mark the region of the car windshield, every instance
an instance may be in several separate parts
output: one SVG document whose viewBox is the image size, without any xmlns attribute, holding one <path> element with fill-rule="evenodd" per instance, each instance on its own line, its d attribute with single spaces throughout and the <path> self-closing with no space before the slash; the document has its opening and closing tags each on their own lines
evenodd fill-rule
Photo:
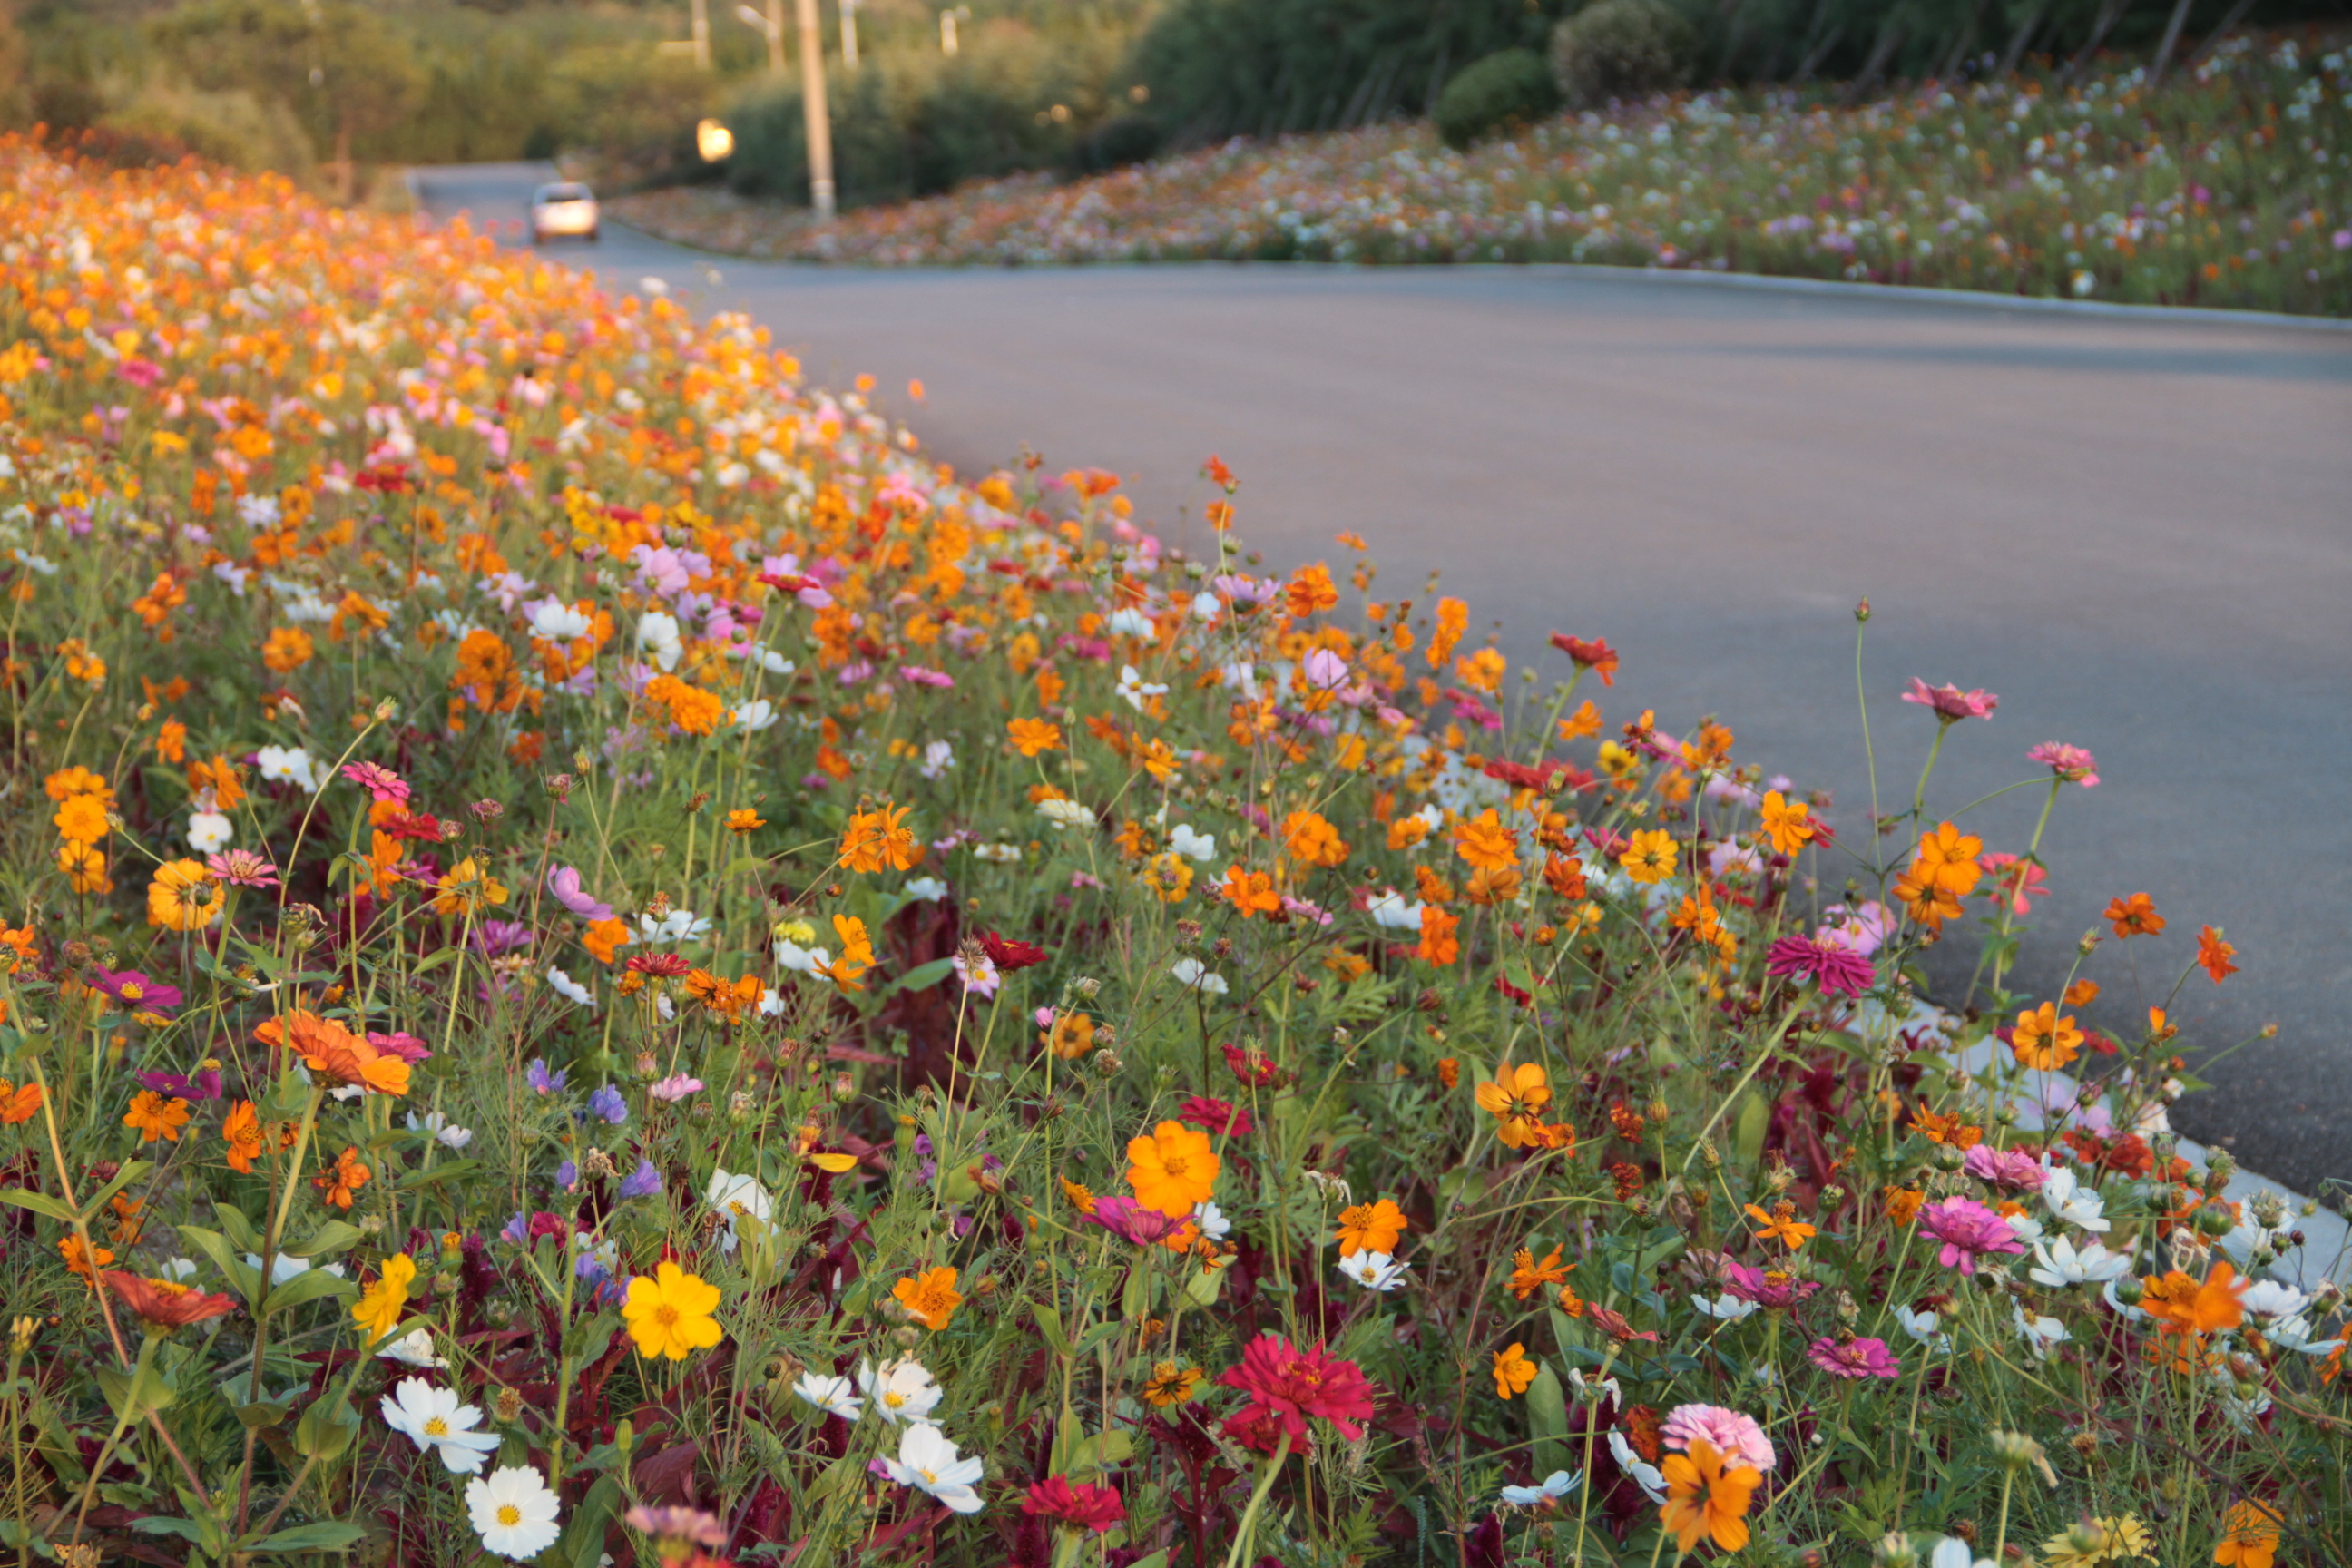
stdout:
<svg viewBox="0 0 2352 1568">
<path fill-rule="evenodd" d="M 573 184 L 547 185 L 540 188 L 534 200 L 541 205 L 592 199 L 590 191 L 583 185 Z"/>
</svg>

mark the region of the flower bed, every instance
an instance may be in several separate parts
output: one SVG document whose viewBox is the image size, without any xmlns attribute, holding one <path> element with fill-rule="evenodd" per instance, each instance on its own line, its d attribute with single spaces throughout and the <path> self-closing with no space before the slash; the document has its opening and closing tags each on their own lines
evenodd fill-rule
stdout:
<svg viewBox="0 0 2352 1568">
<path fill-rule="evenodd" d="M 2042 79 L 1928 88 L 1851 110 L 1798 92 L 1705 93 L 1557 121 L 1465 153 L 1445 150 L 1425 125 L 1386 125 L 1344 134 L 1245 142 L 1060 186 L 1042 175 L 975 184 L 942 197 L 854 213 L 819 227 L 799 209 L 744 203 L 691 188 L 621 198 L 613 210 L 652 233 L 709 248 L 751 256 L 882 265 L 1202 259 L 1297 259 L 1388 263 L 1547 260 L 1703 268 L 2132 302 L 2217 305 L 2332 314 L 2352 310 L 2351 60 L 2341 52 L 2306 62 L 2291 43 L 2263 55 L 2242 45 L 2156 88 L 2136 72 L 2095 78 L 2072 89 Z"/>
<path fill-rule="evenodd" d="M 632 298 L 454 229 L 423 234 L 200 168 L 111 174 L 0 142 L 0 523 L 7 553 L 11 921 L 0 936 L 0 1153 L 10 1281 L 8 1541 L 58 1561 L 641 1563 L 1658 1562 L 1666 1547 L 1770 1562 L 2306 1563 L 2345 1544 L 2342 1298 L 2265 1278 L 2296 1216 L 2220 1198 L 2230 1167 L 2177 1157 L 2164 1106 L 2186 1089 L 2163 1006 L 2235 969 L 2218 931 L 2182 975 L 2146 973 L 2132 942 L 2178 918 L 2124 890 L 2058 998 L 2004 986 L 2040 872 L 2033 841 L 1994 851 L 1929 802 L 1941 744 L 1977 744 L 1992 695 L 1920 684 L 1880 737 L 1927 769 L 1871 829 L 1740 763 L 1722 723 L 1666 727 L 1626 697 L 1606 641 L 1557 635 L 1554 668 L 1515 675 L 1452 597 L 1376 600 L 1366 542 L 1342 534 L 1330 563 L 1264 576 L 1236 541 L 1236 480 L 1209 460 L 1213 557 L 1180 557 L 1096 470 L 951 476 L 868 398 L 809 390 L 751 323 Z M 1986 952 L 1973 992 L 1927 1007 L 1909 965 L 1927 942 L 1975 936 Z M 2018 761 L 2051 809 L 2093 804 L 2094 760 L 2053 742 Z M 2053 1071 L 2105 1069 L 2090 1096 L 2051 1095 Z"/>
</svg>

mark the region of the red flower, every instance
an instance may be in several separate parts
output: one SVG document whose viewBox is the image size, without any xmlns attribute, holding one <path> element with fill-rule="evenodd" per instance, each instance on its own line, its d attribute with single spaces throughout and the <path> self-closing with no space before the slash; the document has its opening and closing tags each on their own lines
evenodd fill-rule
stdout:
<svg viewBox="0 0 2352 1568">
<path fill-rule="evenodd" d="M 1298 1447 L 1306 1436 L 1306 1416 L 1320 1416 L 1330 1421 L 1351 1442 L 1363 1436 L 1362 1420 L 1373 1415 L 1372 1385 L 1354 1363 L 1328 1356 L 1320 1345 L 1302 1349 L 1268 1331 L 1245 1347 L 1242 1363 L 1220 1374 L 1219 1383 L 1244 1393 L 1252 1403 L 1229 1422 L 1247 1423 L 1256 1410 L 1276 1420 Z"/>
<path fill-rule="evenodd" d="M 1495 988 L 1511 1001 L 1523 1007 L 1528 1007 L 1533 1005 L 1530 992 L 1512 984 L 1500 973 L 1495 977 Z"/>
<path fill-rule="evenodd" d="M 1496 758 L 1485 763 L 1482 772 L 1487 776 L 1517 789 L 1530 789 L 1549 794 L 1554 787 L 1554 780 L 1576 771 L 1565 761 L 1549 760 L 1537 766 L 1528 766 Z"/>
<path fill-rule="evenodd" d="M 692 966 L 684 957 L 673 953 L 642 954 L 628 959 L 625 966 L 628 971 L 663 978 L 676 978 L 689 974 Z"/>
<path fill-rule="evenodd" d="M 1053 1476 L 1031 1485 L 1021 1505 L 1024 1513 L 1055 1519 L 1101 1534 L 1126 1521 L 1126 1513 L 1121 1497 L 1116 1489 L 1107 1485 L 1071 1481 L 1063 1476 Z"/>
<path fill-rule="evenodd" d="M 105 1270 L 102 1277 L 107 1286 L 143 1321 L 164 1334 L 177 1328 L 230 1313 L 237 1308 L 234 1299 L 222 1295 L 212 1295 L 177 1282 L 150 1279 L 117 1270 Z"/>
<path fill-rule="evenodd" d="M 1001 973 L 1011 973 L 1044 963 L 1048 955 L 1045 950 L 1032 944 L 1003 937 L 993 931 L 982 931 L 979 940 L 988 957 Z"/>
<path fill-rule="evenodd" d="M 1577 666 L 1595 669 L 1606 686 L 1613 686 L 1613 676 L 1619 663 L 1619 655 L 1602 638 L 1588 642 L 1564 634 L 1553 633 L 1549 640 L 1553 646 L 1568 655 Z"/>
<path fill-rule="evenodd" d="M 1238 1136 L 1251 1132 L 1255 1129 L 1249 1112 L 1220 1099 L 1198 1095 L 1188 1098 L 1178 1111 L 1176 1120 L 1213 1134 Z"/>
<path fill-rule="evenodd" d="M 1247 1050 L 1228 1042 L 1220 1047 L 1230 1068 L 1240 1081 L 1246 1085 L 1256 1087 L 1271 1086 L 1278 1080 L 1279 1069 L 1266 1056 L 1254 1048 Z"/>
<path fill-rule="evenodd" d="M 1660 1342 L 1660 1335 L 1654 1331 L 1634 1331 L 1626 1319 L 1611 1309 L 1589 1303 L 1585 1315 L 1611 1339 L 1621 1342 Z"/>
</svg>

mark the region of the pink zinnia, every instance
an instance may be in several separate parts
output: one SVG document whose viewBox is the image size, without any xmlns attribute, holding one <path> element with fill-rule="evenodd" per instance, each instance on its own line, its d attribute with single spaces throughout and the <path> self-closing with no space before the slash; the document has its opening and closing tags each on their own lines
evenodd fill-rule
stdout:
<svg viewBox="0 0 2352 1568">
<path fill-rule="evenodd" d="M 1127 1517 L 1122 1499 L 1113 1487 L 1085 1482 L 1073 1482 L 1062 1476 L 1053 1476 L 1030 1486 L 1021 1506 L 1025 1514 L 1051 1518 L 1100 1534 L 1124 1522 Z"/>
<path fill-rule="evenodd" d="M 394 1057 L 413 1066 L 428 1059 L 433 1054 L 426 1042 L 415 1035 L 404 1031 L 384 1032 L 368 1031 L 366 1037 L 370 1045 L 382 1053 Z"/>
<path fill-rule="evenodd" d="M 1990 719 L 1999 701 L 1998 697 L 1980 689 L 1964 692 L 1953 685 L 1931 688 L 1916 677 L 1911 679 L 1911 689 L 1901 697 L 1904 701 L 1931 708 L 1945 725 L 1971 718 Z"/>
<path fill-rule="evenodd" d="M 2080 784 L 2085 788 L 2096 786 L 2099 783 L 2095 756 L 2086 749 L 2070 744 L 2053 742 L 2041 743 L 2028 752 L 2028 759 L 2049 767 L 2056 777 L 2064 782 Z"/>
<path fill-rule="evenodd" d="M 208 855 L 205 864 L 213 878 L 229 885 L 250 887 L 270 887 L 278 885 L 274 865 L 260 855 L 247 849 L 231 849 L 225 852 Z"/>
<path fill-rule="evenodd" d="M 1967 1151 L 1963 1167 L 1966 1173 L 1986 1183 L 2020 1190 L 2039 1191 L 2049 1175 L 2036 1156 L 2023 1151 L 1999 1149 L 1981 1142 Z"/>
<path fill-rule="evenodd" d="M 373 801 L 404 805 L 411 798 L 411 789 L 408 784 L 386 768 L 370 762 L 355 762 L 344 765 L 341 771 L 344 777 L 368 792 Z"/>
<path fill-rule="evenodd" d="M 1773 1447 L 1760 1426 L 1752 1418 L 1728 1408 L 1702 1405 L 1681 1405 L 1667 1415 L 1660 1429 L 1664 1447 L 1685 1453 L 1695 1440 L 1704 1440 L 1727 1459 L 1764 1472 L 1772 1469 L 1777 1462 Z"/>
<path fill-rule="evenodd" d="M 1144 1206 L 1132 1198 L 1118 1196 L 1096 1197 L 1093 1207 L 1081 1216 L 1081 1223 L 1093 1223 L 1138 1246 L 1156 1245 L 1191 1223 L 1189 1215 L 1171 1216 Z"/>
<path fill-rule="evenodd" d="M 2001 1215 L 1967 1197 L 1950 1197 L 1923 1207 L 1916 1221 L 1921 1230 L 1944 1243 L 1938 1259 L 1944 1267 L 1957 1267 L 1963 1275 L 1973 1275 L 1978 1257 L 2000 1254 L 2021 1255 L 2028 1250 Z"/>
<path fill-rule="evenodd" d="M 1815 937 L 1791 936 L 1776 940 L 1768 950 L 1768 976 L 1812 978 L 1825 995 L 1862 996 L 1874 984 L 1875 973 L 1872 961 L 1844 946 Z"/>
<path fill-rule="evenodd" d="M 1808 1297 L 1821 1289 L 1817 1282 L 1798 1279 L 1791 1276 L 1774 1273 L 1733 1262 L 1725 1268 L 1725 1282 L 1729 1292 L 1736 1297 L 1768 1308 L 1785 1309 Z"/>
<path fill-rule="evenodd" d="M 1857 1338 L 1841 1345 L 1833 1337 L 1825 1336 L 1813 1342 L 1807 1352 L 1811 1360 L 1824 1372 L 1837 1377 L 1851 1378 L 1876 1377 L 1893 1380 L 1899 1375 L 1900 1368 L 1883 1340 L 1873 1338 Z"/>
<path fill-rule="evenodd" d="M 1248 1110 L 1236 1108 L 1228 1101 L 1212 1097 L 1195 1095 L 1188 1098 L 1177 1111 L 1177 1120 L 1213 1134 L 1238 1136 L 1250 1133 L 1255 1128 Z"/>
<path fill-rule="evenodd" d="M 1373 1415 L 1372 1385 L 1354 1363 L 1329 1356 L 1320 1345 L 1300 1348 L 1268 1331 L 1245 1347 L 1242 1363 L 1221 1374 L 1217 1382 L 1247 1394 L 1252 1403 L 1233 1419 L 1246 1422 L 1255 1411 L 1273 1417 L 1292 1437 L 1294 1447 L 1301 1446 L 1307 1435 L 1306 1417 L 1319 1416 L 1331 1421 L 1344 1437 L 1352 1442 L 1363 1436 L 1362 1421 Z"/>
</svg>

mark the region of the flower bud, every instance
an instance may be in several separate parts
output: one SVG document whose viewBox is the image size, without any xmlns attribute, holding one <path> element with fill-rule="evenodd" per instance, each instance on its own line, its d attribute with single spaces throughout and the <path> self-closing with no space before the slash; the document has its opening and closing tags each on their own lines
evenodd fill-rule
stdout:
<svg viewBox="0 0 2352 1568">
<path fill-rule="evenodd" d="M 2095 928 L 2086 931 L 2078 942 L 2078 953 L 2086 958 L 2099 946 L 2102 940 L 2100 932 Z"/>
<path fill-rule="evenodd" d="M 1858 624 L 1866 624 L 1871 617 L 1872 611 L 1869 600 L 1865 595 L 1857 605 L 1854 613 L 1855 618 Z"/>
<path fill-rule="evenodd" d="M 493 1418 L 500 1425 L 512 1425 L 520 1420 L 522 1409 L 522 1396 L 520 1391 L 511 1387 L 500 1387 L 496 1393 L 493 1402 Z"/>
<path fill-rule="evenodd" d="M 1873 1549 L 1872 1561 L 1874 1568 L 1915 1568 L 1918 1561 L 1916 1552 L 1909 1536 L 1900 1531 L 1891 1532 L 1881 1538 Z"/>
<path fill-rule="evenodd" d="M 2145 1290 L 2140 1279 L 2126 1275 L 2115 1280 L 2112 1287 L 2116 1300 L 2127 1306 L 2136 1306 L 2143 1298 Z"/>
<path fill-rule="evenodd" d="M 2209 1205 L 2199 1209 L 2195 1216 L 2194 1227 L 2201 1236 L 2216 1238 L 2225 1236 L 2236 1227 L 2236 1219 L 2222 1206 Z"/>
</svg>

